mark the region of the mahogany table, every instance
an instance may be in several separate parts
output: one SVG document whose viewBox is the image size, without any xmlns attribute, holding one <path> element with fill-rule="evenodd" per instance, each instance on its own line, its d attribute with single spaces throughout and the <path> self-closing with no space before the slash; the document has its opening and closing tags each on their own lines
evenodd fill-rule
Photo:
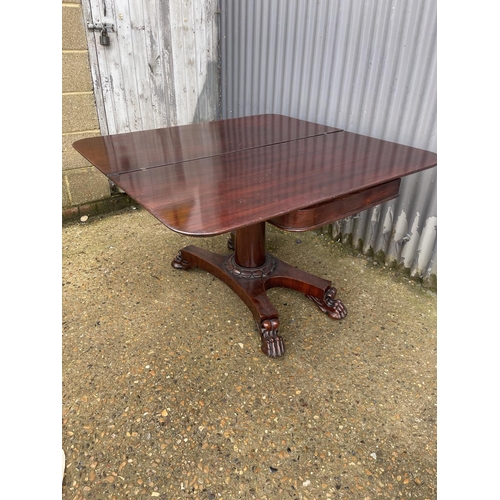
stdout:
<svg viewBox="0 0 500 500">
<path fill-rule="evenodd" d="M 270 357 L 282 356 L 285 350 L 283 340 L 279 333 L 279 315 L 265 293 L 271 287 L 287 287 L 303 293 L 332 319 L 343 319 L 347 312 L 331 282 L 291 266 L 265 251 L 265 222 L 289 231 L 306 231 L 346 217 L 394 198 L 398 196 L 401 177 L 435 166 L 438 159 L 434 153 L 280 115 L 268 114 L 78 140 L 73 147 L 126 193 L 170 229 L 183 234 L 204 237 L 231 232 L 229 255 L 221 255 L 190 245 L 182 249 L 172 262 L 175 269 L 203 268 L 224 282 L 244 301 L 256 320 L 262 341 L 261 350 Z"/>
</svg>

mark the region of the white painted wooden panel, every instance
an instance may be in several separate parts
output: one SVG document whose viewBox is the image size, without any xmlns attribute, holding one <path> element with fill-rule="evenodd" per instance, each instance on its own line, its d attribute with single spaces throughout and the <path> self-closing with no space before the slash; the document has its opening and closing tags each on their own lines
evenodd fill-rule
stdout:
<svg viewBox="0 0 500 500">
<path fill-rule="evenodd" d="M 219 19 L 216 0 L 180 0 L 167 2 L 163 0 L 82 0 L 85 20 L 93 23 L 106 22 L 115 24 L 115 32 L 108 32 L 111 42 L 108 47 L 99 44 L 100 31 L 88 32 L 89 53 L 101 131 L 104 135 L 212 120 L 219 117 L 218 30 Z"/>
</svg>

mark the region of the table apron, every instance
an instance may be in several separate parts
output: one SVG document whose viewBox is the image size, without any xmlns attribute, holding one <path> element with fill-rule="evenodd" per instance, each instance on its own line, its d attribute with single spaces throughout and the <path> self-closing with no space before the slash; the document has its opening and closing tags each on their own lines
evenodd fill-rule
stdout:
<svg viewBox="0 0 500 500">
<path fill-rule="evenodd" d="M 289 231 L 305 231 L 318 228 L 326 224 L 331 223 L 398 197 L 401 179 L 400 178 L 350 194 L 319 204 L 303 209 L 296 210 L 287 214 L 270 219 L 268 222 L 282 229 Z"/>
</svg>

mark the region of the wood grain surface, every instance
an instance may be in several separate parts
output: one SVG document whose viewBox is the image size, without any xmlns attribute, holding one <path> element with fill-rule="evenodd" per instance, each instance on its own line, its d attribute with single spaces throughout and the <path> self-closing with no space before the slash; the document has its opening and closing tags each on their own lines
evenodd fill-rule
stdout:
<svg viewBox="0 0 500 500">
<path fill-rule="evenodd" d="M 148 168 L 254 148 L 316 135 L 341 131 L 335 128 L 295 119 L 281 115 L 266 114 L 246 117 L 134 132 L 97 137 L 76 141 L 72 146 L 102 172 L 108 176 L 140 170 Z"/>
</svg>

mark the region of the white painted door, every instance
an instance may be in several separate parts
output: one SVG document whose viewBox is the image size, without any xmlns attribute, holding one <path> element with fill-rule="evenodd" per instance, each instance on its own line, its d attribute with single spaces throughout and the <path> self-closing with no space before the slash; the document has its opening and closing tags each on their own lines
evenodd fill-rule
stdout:
<svg viewBox="0 0 500 500">
<path fill-rule="evenodd" d="M 81 0 L 86 23 L 97 25 L 105 23 L 114 25 L 114 30 L 108 29 L 109 45 L 101 45 L 100 40 L 102 32 L 98 30 L 87 30 L 90 61 L 101 134 L 120 133 L 218 119 L 219 113 L 218 4 L 216 0 Z"/>
</svg>

